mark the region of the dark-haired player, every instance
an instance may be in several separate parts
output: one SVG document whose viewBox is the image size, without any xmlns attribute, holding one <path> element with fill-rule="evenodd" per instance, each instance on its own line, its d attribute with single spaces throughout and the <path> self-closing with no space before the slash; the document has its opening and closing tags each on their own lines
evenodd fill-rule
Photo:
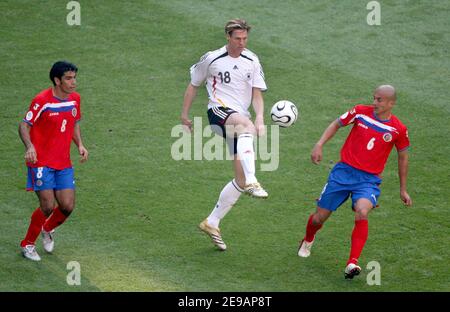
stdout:
<svg viewBox="0 0 450 312">
<path fill-rule="evenodd" d="M 40 261 L 40 257 L 36 251 L 35 242 L 41 232 L 45 252 L 52 252 L 54 247 L 54 229 L 63 223 L 73 210 L 75 203 L 75 188 L 74 173 L 70 157 L 70 146 L 72 141 L 75 143 L 81 156 L 81 162 L 88 160 L 88 152 L 82 141 L 79 122 L 81 117 L 80 104 L 80 96 L 76 91 L 76 77 L 78 69 L 75 65 L 64 61 L 54 63 L 50 71 L 50 76 L 53 86 L 42 91 L 34 97 L 24 118 L 19 126 L 19 135 L 26 148 L 25 159 L 28 170 L 27 190 L 35 192 L 39 200 L 39 207 L 32 213 L 31 220 L 26 236 L 21 242 L 22 253 L 25 258 L 35 261 Z"/>
</svg>

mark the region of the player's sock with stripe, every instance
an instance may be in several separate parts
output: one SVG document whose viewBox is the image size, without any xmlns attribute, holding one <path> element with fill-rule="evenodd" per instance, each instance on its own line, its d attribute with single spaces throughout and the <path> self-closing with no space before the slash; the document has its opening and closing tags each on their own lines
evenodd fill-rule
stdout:
<svg viewBox="0 0 450 312">
<path fill-rule="evenodd" d="M 229 212 L 240 196 L 243 191 L 237 184 L 234 179 L 228 183 L 223 189 L 220 194 L 218 201 L 215 207 L 211 213 L 208 218 L 208 224 L 215 228 L 219 228 L 220 220 L 224 218 L 227 213 Z"/>
<path fill-rule="evenodd" d="M 355 225 L 352 233 L 351 242 L 351 249 L 349 259 L 347 264 L 352 263 L 357 264 L 360 256 L 368 237 L 368 220 L 355 220 Z"/>
<path fill-rule="evenodd" d="M 36 240 L 41 232 L 42 226 L 44 223 L 46 219 L 46 217 L 40 208 L 39 206 L 33 213 L 31 217 L 31 221 L 25 237 L 21 242 L 21 247 L 25 247 L 27 245 L 34 245 Z"/>
<path fill-rule="evenodd" d="M 313 222 L 313 218 L 314 214 L 311 214 L 308 220 L 307 226 L 306 229 L 306 234 L 304 238 L 305 241 L 308 242 L 312 242 L 314 239 L 316 232 L 321 229 L 323 224 L 314 224 Z"/>
<path fill-rule="evenodd" d="M 43 225 L 43 227 L 44 231 L 49 232 L 56 228 L 58 226 L 65 222 L 65 221 L 70 214 L 64 214 L 59 207 L 56 207 L 53 211 L 53 212 Z"/>
<path fill-rule="evenodd" d="M 245 175 L 246 181 L 246 185 L 258 182 L 255 176 L 255 160 L 253 142 L 253 135 L 248 133 L 243 134 L 239 135 L 237 142 L 237 153 L 241 163 Z"/>
</svg>

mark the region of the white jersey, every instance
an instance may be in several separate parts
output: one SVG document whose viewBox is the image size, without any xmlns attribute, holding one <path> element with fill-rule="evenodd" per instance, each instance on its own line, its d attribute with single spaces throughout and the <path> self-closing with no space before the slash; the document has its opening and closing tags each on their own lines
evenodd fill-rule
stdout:
<svg viewBox="0 0 450 312">
<path fill-rule="evenodd" d="M 252 100 L 252 94 L 253 88 L 258 88 L 264 91 L 267 89 L 262 68 L 258 58 L 255 54 L 246 49 L 236 58 L 229 56 L 225 46 L 217 50 L 208 52 L 202 56 L 199 62 L 190 68 L 191 78 L 191 84 L 198 87 L 206 80 L 206 86 L 209 98 L 208 109 L 219 106 L 228 107 L 246 116 L 250 117 L 248 110 Z"/>
</svg>

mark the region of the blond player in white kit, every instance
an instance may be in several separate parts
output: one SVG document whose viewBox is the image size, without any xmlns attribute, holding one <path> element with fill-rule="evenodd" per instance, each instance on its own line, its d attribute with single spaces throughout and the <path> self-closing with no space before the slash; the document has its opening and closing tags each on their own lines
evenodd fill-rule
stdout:
<svg viewBox="0 0 450 312">
<path fill-rule="evenodd" d="M 225 26 L 225 32 L 228 43 L 220 49 L 208 52 L 202 56 L 199 62 L 190 68 L 191 80 L 185 92 L 181 118 L 183 125 L 192 131 L 192 122 L 189 118 L 189 111 L 198 89 L 206 80 L 206 86 L 209 98 L 208 109 L 208 116 L 211 126 L 215 132 L 221 135 L 226 139 L 231 152 L 234 156 L 233 160 L 235 176 L 233 180 L 227 183 L 220 194 L 217 204 L 209 216 L 199 225 L 200 229 L 210 236 L 214 244 L 221 250 L 226 250 L 226 245 L 222 239 L 219 227 L 220 222 L 236 202 L 243 192 L 255 198 L 267 198 L 268 194 L 258 182 L 255 176 L 255 154 L 253 145 L 254 135 L 262 136 L 265 132 L 265 127 L 263 118 L 264 106 L 262 92 L 267 89 L 262 68 L 257 56 L 246 48 L 250 27 L 244 19 L 234 19 L 227 22 Z M 252 104 L 256 116 L 253 124 L 249 110 L 250 104 Z"/>
</svg>

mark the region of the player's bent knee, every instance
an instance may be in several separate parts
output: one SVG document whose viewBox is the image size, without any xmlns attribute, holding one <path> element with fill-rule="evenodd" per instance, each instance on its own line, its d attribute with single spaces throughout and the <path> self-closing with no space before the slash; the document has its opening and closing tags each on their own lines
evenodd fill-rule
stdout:
<svg viewBox="0 0 450 312">
<path fill-rule="evenodd" d="M 69 216 L 71 214 L 75 207 L 75 203 L 73 202 L 67 202 L 63 203 L 60 203 L 59 208 L 61 211 L 65 216 Z"/>
<path fill-rule="evenodd" d="M 61 207 L 59 208 L 63 214 L 67 217 L 71 214 L 74 208 L 75 207 L 67 207 L 63 208 Z"/>
<path fill-rule="evenodd" d="M 253 135 L 257 134 L 256 133 L 256 129 L 254 125 L 250 122 L 247 126 L 245 126 L 243 131 L 242 134 L 245 133 L 249 133 Z"/>
<path fill-rule="evenodd" d="M 331 215 L 332 211 L 328 210 L 323 208 L 317 207 L 317 210 L 314 215 L 312 220 L 314 224 L 319 225 L 319 224 L 323 224 L 329 217 Z"/>
<path fill-rule="evenodd" d="M 45 205 L 45 206 L 41 204 L 40 207 L 40 208 L 45 216 L 47 217 L 51 215 L 53 211 L 53 204 L 51 205 Z"/>
<path fill-rule="evenodd" d="M 44 215 L 48 216 L 53 212 L 54 204 L 54 198 L 45 198 L 41 197 L 39 201 L 40 207 L 40 208 L 44 214 Z"/>
<path fill-rule="evenodd" d="M 243 123 L 239 124 L 235 127 L 236 133 L 239 135 L 248 133 L 253 135 L 256 133 L 256 129 L 252 122 L 249 120 L 245 120 Z"/>
<path fill-rule="evenodd" d="M 368 218 L 369 213 L 371 210 L 371 208 L 355 208 L 355 219 L 358 220 L 367 220 Z"/>
<path fill-rule="evenodd" d="M 368 219 L 368 215 L 369 211 L 359 211 L 361 212 L 356 212 L 355 217 L 356 220 L 366 220 Z"/>
<path fill-rule="evenodd" d="M 325 218 L 318 213 L 315 213 L 312 219 L 312 221 L 314 225 L 318 225 L 323 224 L 326 220 L 328 218 Z"/>
</svg>

